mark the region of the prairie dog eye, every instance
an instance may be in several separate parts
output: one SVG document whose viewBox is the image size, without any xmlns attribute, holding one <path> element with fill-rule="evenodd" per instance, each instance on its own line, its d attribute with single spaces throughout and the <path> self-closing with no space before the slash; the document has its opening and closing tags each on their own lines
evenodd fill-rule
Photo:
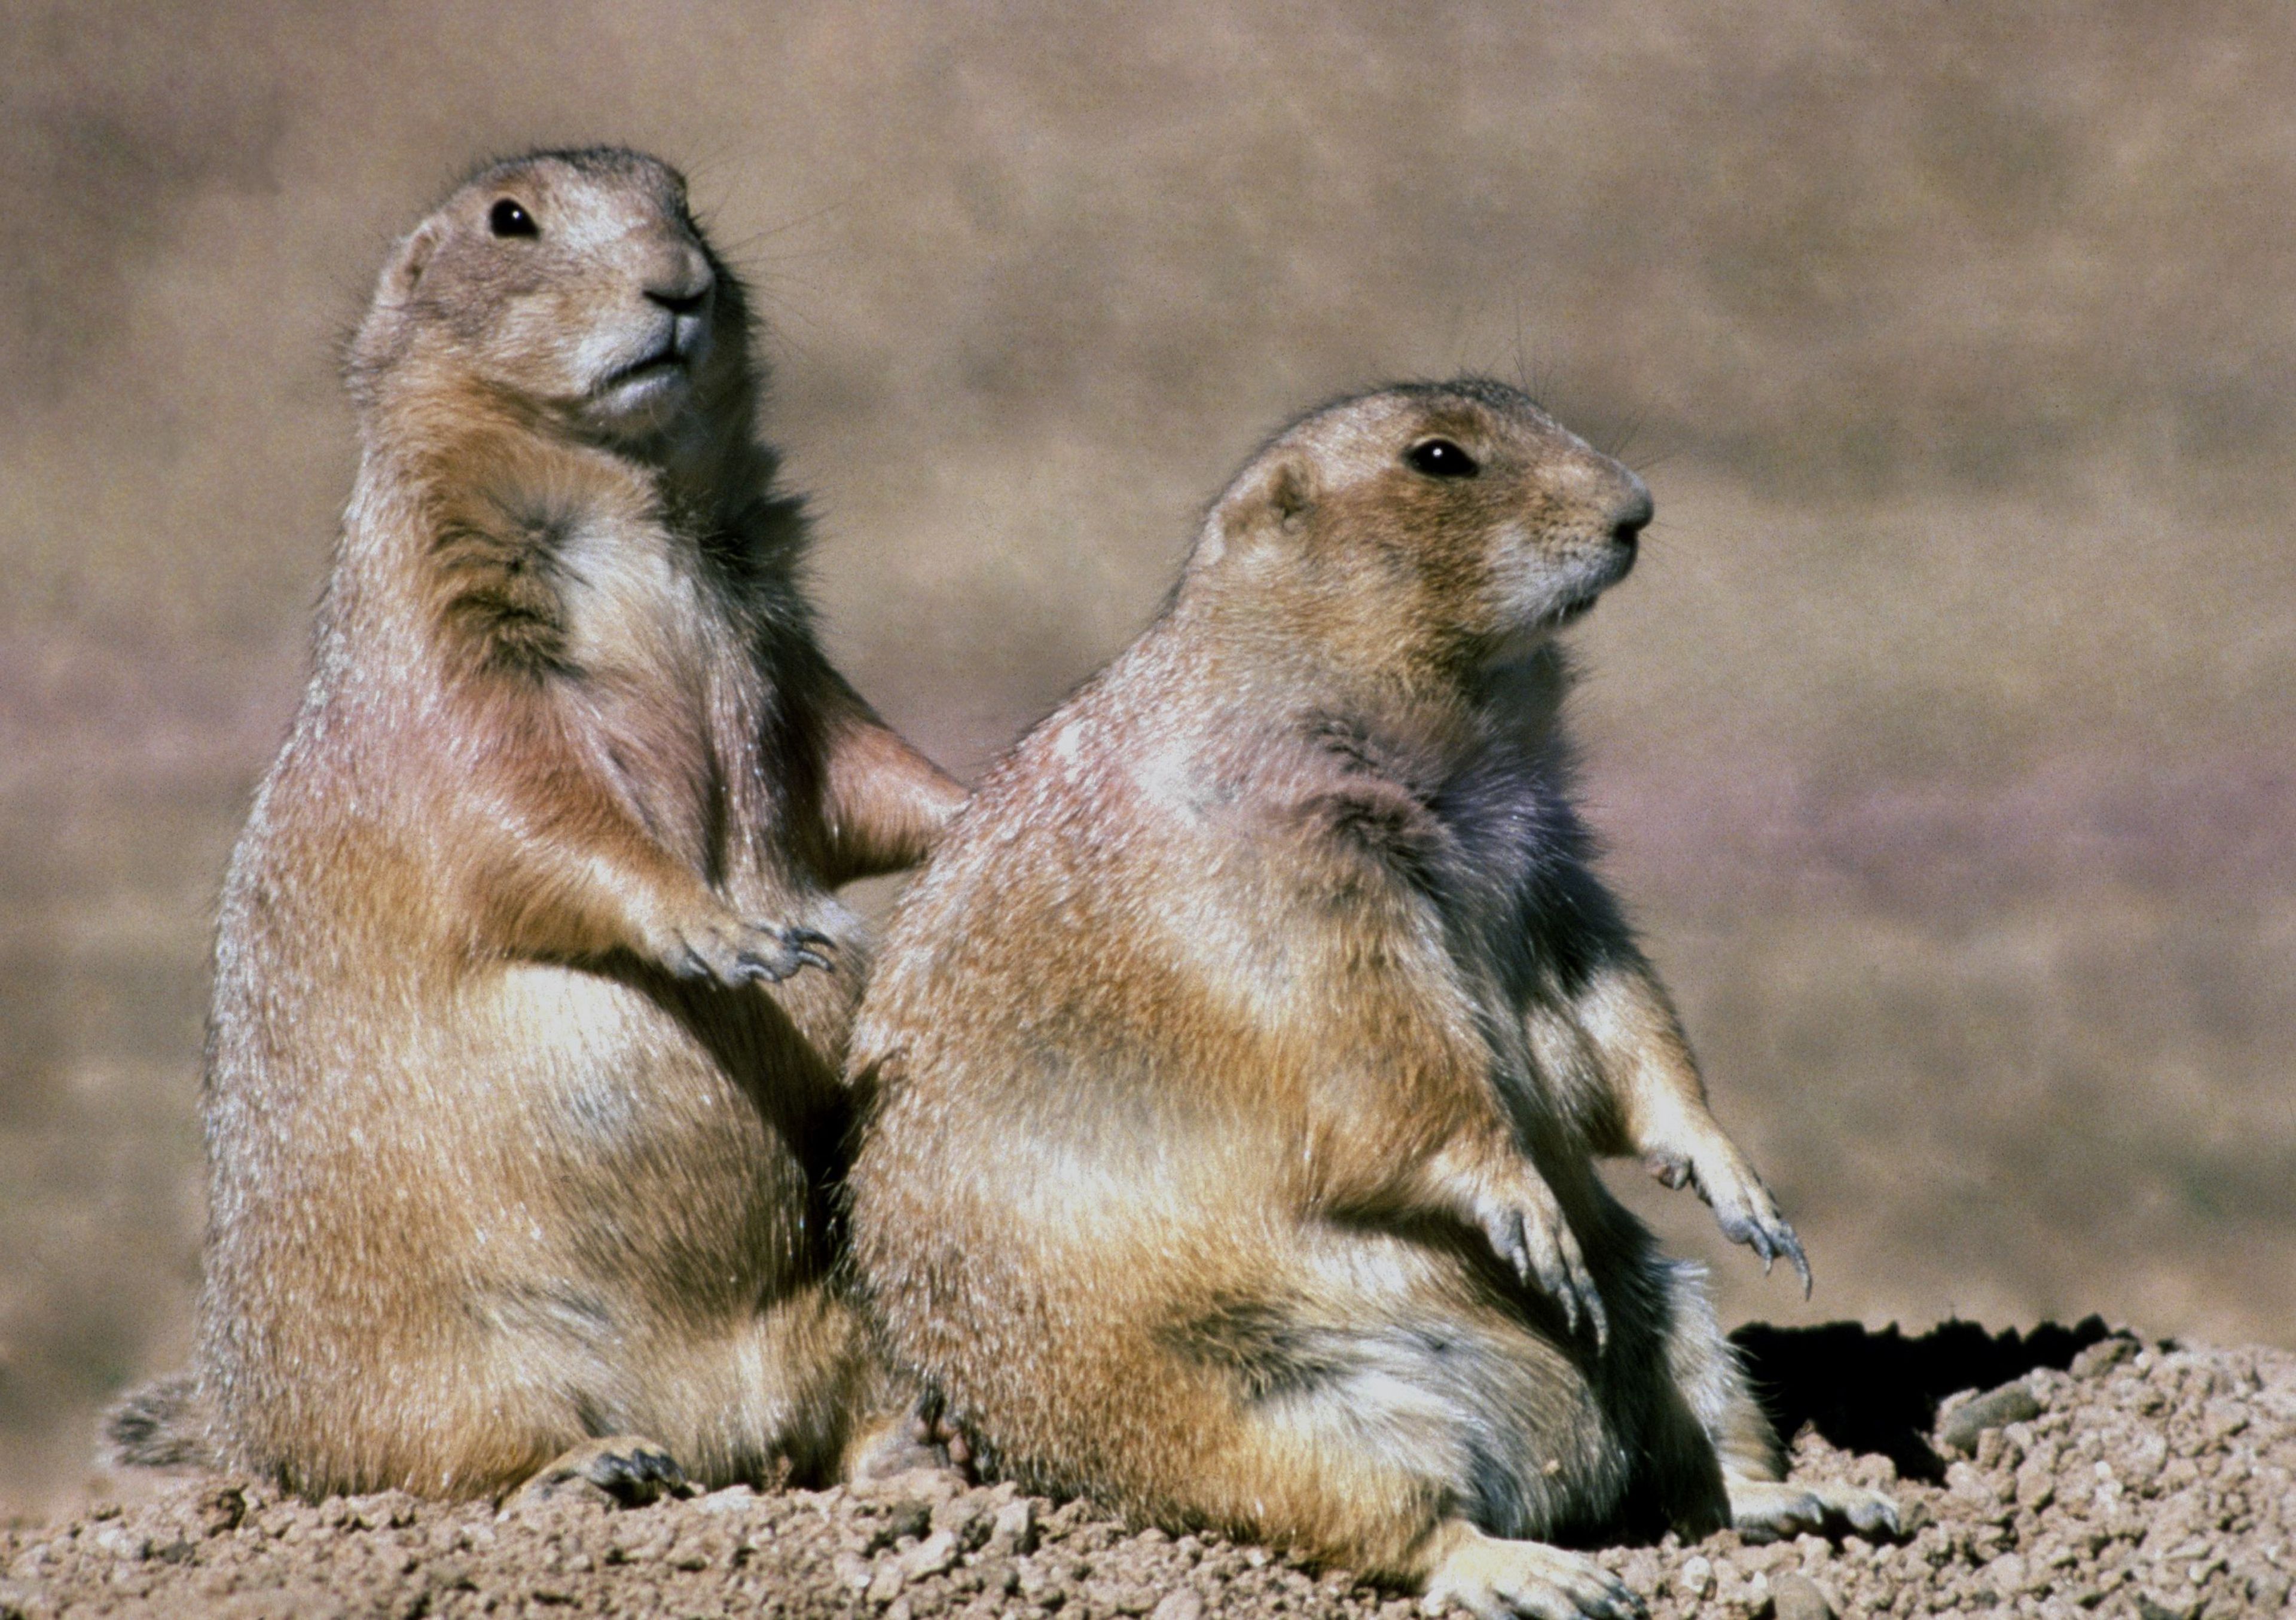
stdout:
<svg viewBox="0 0 2296 1620">
<path fill-rule="evenodd" d="M 488 221 L 493 234 L 498 237 L 531 237 L 538 235 L 538 227 L 525 209 L 513 199 L 503 198 L 495 202 L 489 211 Z"/>
<path fill-rule="evenodd" d="M 1425 440 L 1413 446 L 1406 452 L 1404 460 L 1414 470 L 1428 476 L 1445 479 L 1462 479 L 1474 477 L 1480 470 L 1479 463 L 1464 449 L 1449 439 L 1438 438 Z"/>
</svg>

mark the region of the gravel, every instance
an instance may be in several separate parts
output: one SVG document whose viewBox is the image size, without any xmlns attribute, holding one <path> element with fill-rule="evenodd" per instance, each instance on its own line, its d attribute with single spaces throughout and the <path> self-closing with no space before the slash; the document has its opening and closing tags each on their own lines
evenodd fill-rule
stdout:
<svg viewBox="0 0 2296 1620">
<path fill-rule="evenodd" d="M 71 1521 L 0 1530 L 0 1620 L 69 1616 L 279 1617 L 472 1616 L 828 1616 L 920 1620 L 939 1616 L 1193 1620 L 1225 1615 L 1405 1620 L 1415 1603 L 1258 1547 L 1128 1526 L 1081 1501 L 1060 1504 L 937 1475 L 907 1475 L 865 1491 L 756 1493 L 744 1487 L 628 1510 L 576 1497 L 512 1509 L 424 1502 L 398 1493 L 306 1503 L 247 1481 L 204 1477 L 173 1483 L 135 1510 L 101 1503 Z M 1744 1330 L 1739 1338 L 1773 1406 L 1794 1427 L 1793 1475 L 1891 1487 L 1906 1510 L 1907 1533 L 1893 1544 L 1813 1536 L 1757 1546 L 1733 1533 L 1600 1551 L 1660 1618 L 1696 1615 L 1809 1620 L 1833 1616 L 2001 1613 L 2173 1619 L 2289 1613 L 2296 1554 L 2296 1354 L 2144 1343 L 2091 1323 L 2016 1336 L 1953 1324 L 1917 1338 L 1849 1328 Z M 1956 1385 L 1972 1367 L 2005 1376 Z"/>
</svg>

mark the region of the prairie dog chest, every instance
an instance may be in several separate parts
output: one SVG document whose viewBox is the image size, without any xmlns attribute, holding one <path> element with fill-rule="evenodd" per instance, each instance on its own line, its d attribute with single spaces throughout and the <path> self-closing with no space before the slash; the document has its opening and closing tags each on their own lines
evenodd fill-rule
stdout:
<svg viewBox="0 0 2296 1620">
<path fill-rule="evenodd" d="M 1441 826 L 1440 844 L 1445 852 L 1440 881 L 1454 909 L 1475 911 L 1535 904 L 1534 891 L 1573 857 L 1582 837 L 1574 812 L 1553 766 L 1511 747 L 1491 749 L 1429 795 L 1430 816 Z"/>
<path fill-rule="evenodd" d="M 698 574 L 693 548 L 657 520 L 609 511 L 586 512 L 562 526 L 554 554 L 566 658 L 578 670 L 614 682 L 661 683 L 691 689 L 703 679 L 709 648 L 708 618 L 713 610 Z"/>
</svg>

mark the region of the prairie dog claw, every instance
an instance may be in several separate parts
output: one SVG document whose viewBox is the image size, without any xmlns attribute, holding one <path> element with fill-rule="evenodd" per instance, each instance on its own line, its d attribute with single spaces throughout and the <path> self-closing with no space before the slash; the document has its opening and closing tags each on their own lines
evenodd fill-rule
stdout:
<svg viewBox="0 0 2296 1620">
<path fill-rule="evenodd" d="M 1800 1277 L 1806 1299 L 1812 1292 L 1813 1278 L 1804 1248 L 1758 1174 L 1725 1141 L 1723 1150 L 1700 1154 L 1664 1148 L 1647 1151 L 1644 1164 L 1655 1178 L 1672 1190 L 1691 1184 L 1713 1212 L 1718 1227 L 1728 1240 L 1747 1246 L 1762 1260 L 1766 1276 L 1780 1256 L 1790 1261 Z"/>
<path fill-rule="evenodd" d="M 806 967 L 832 970 L 836 945 L 829 937 L 809 929 L 741 919 L 729 911 L 719 917 L 676 929 L 675 942 L 662 953 L 665 967 L 680 978 L 713 981 L 728 988 L 758 982 L 779 983 Z"/>
<path fill-rule="evenodd" d="M 1469 1199 L 1472 1215 L 1497 1258 L 1526 1286 L 1537 1286 L 1558 1305 L 1570 1331 L 1576 1336 L 1583 1321 L 1592 1327 L 1598 1348 L 1607 1345 L 1608 1317 L 1579 1245 L 1552 1190 L 1529 1165 L 1521 1162 L 1496 1184 L 1478 1187 Z"/>
<path fill-rule="evenodd" d="M 1429 1573 L 1421 1606 L 1422 1613 L 1436 1616 L 1455 1606 L 1485 1620 L 1638 1620 L 1648 1612 L 1641 1599 L 1618 1577 L 1585 1555 L 1534 1542 L 1499 1540 L 1456 1524 L 1439 1528 L 1436 1534 L 1449 1543 Z"/>
<path fill-rule="evenodd" d="M 1751 1542 L 1775 1540 L 1840 1526 L 1868 1537 L 1892 1538 L 1903 1533 L 1898 1503 L 1886 1493 L 1845 1484 L 1753 1480 L 1725 1477 L 1734 1527 Z"/>
<path fill-rule="evenodd" d="M 618 1436 L 585 1442 L 536 1472 L 510 1499 L 510 1505 L 523 1505 L 549 1500 L 566 1492 L 590 1488 L 624 1507 L 646 1506 L 665 1495 L 682 1496 L 693 1493 L 685 1472 L 665 1448 L 641 1436 Z"/>
</svg>

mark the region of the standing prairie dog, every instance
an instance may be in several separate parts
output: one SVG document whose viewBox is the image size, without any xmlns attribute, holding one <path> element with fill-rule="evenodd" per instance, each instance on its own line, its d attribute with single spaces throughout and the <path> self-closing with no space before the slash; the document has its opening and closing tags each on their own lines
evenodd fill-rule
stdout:
<svg viewBox="0 0 2296 1620">
<path fill-rule="evenodd" d="M 990 1465 L 1039 1487 L 1095 1493 L 1150 1520 L 1263 1537 L 1492 1613 L 1620 1615 L 1633 1599 L 1592 1561 L 1543 1542 L 1641 1521 L 1781 1533 L 1840 1512 L 1871 1528 L 1894 1511 L 1872 1493 L 1815 1494 L 1783 1483 L 1778 1448 L 1689 1266 L 1670 1264 L 1595 1175 L 1597 1157 L 1639 1153 L 1671 1180 L 1694 1179 L 1734 1237 L 1800 1262 L 1800 1248 L 1750 1165 L 1714 1121 L 1668 1000 L 1587 863 L 1587 840 L 1565 796 L 1562 663 L 1548 638 L 1627 572 L 1652 505 L 1639 481 L 1500 384 L 1396 387 L 1322 408 L 1272 440 L 1215 503 L 1169 606 L 1144 635 L 997 765 L 890 925 L 848 1062 L 880 1100 L 851 1178 L 855 1261 L 890 1351 Z"/>
<path fill-rule="evenodd" d="M 111 1428 L 127 1460 L 238 1466 L 308 1493 L 396 1487 L 452 1497 L 501 1493 L 568 1453 L 598 1484 L 636 1489 L 685 1473 L 710 1484 L 828 1474 L 849 1443 L 868 1365 L 850 1312 L 827 1284 L 834 1259 L 824 1186 L 837 1174 L 851 1114 L 838 1068 L 862 974 L 857 926 L 832 887 L 920 859 L 963 792 L 882 724 L 823 659 L 795 576 L 806 530 L 753 427 L 757 392 L 743 291 L 695 227 L 676 172 L 632 151 L 542 152 L 482 169 L 398 246 L 350 351 L 363 454 L 322 615 L 309 691 L 232 860 L 221 911 L 203 1103 L 211 1196 L 196 1375 L 130 1400 Z"/>
</svg>

